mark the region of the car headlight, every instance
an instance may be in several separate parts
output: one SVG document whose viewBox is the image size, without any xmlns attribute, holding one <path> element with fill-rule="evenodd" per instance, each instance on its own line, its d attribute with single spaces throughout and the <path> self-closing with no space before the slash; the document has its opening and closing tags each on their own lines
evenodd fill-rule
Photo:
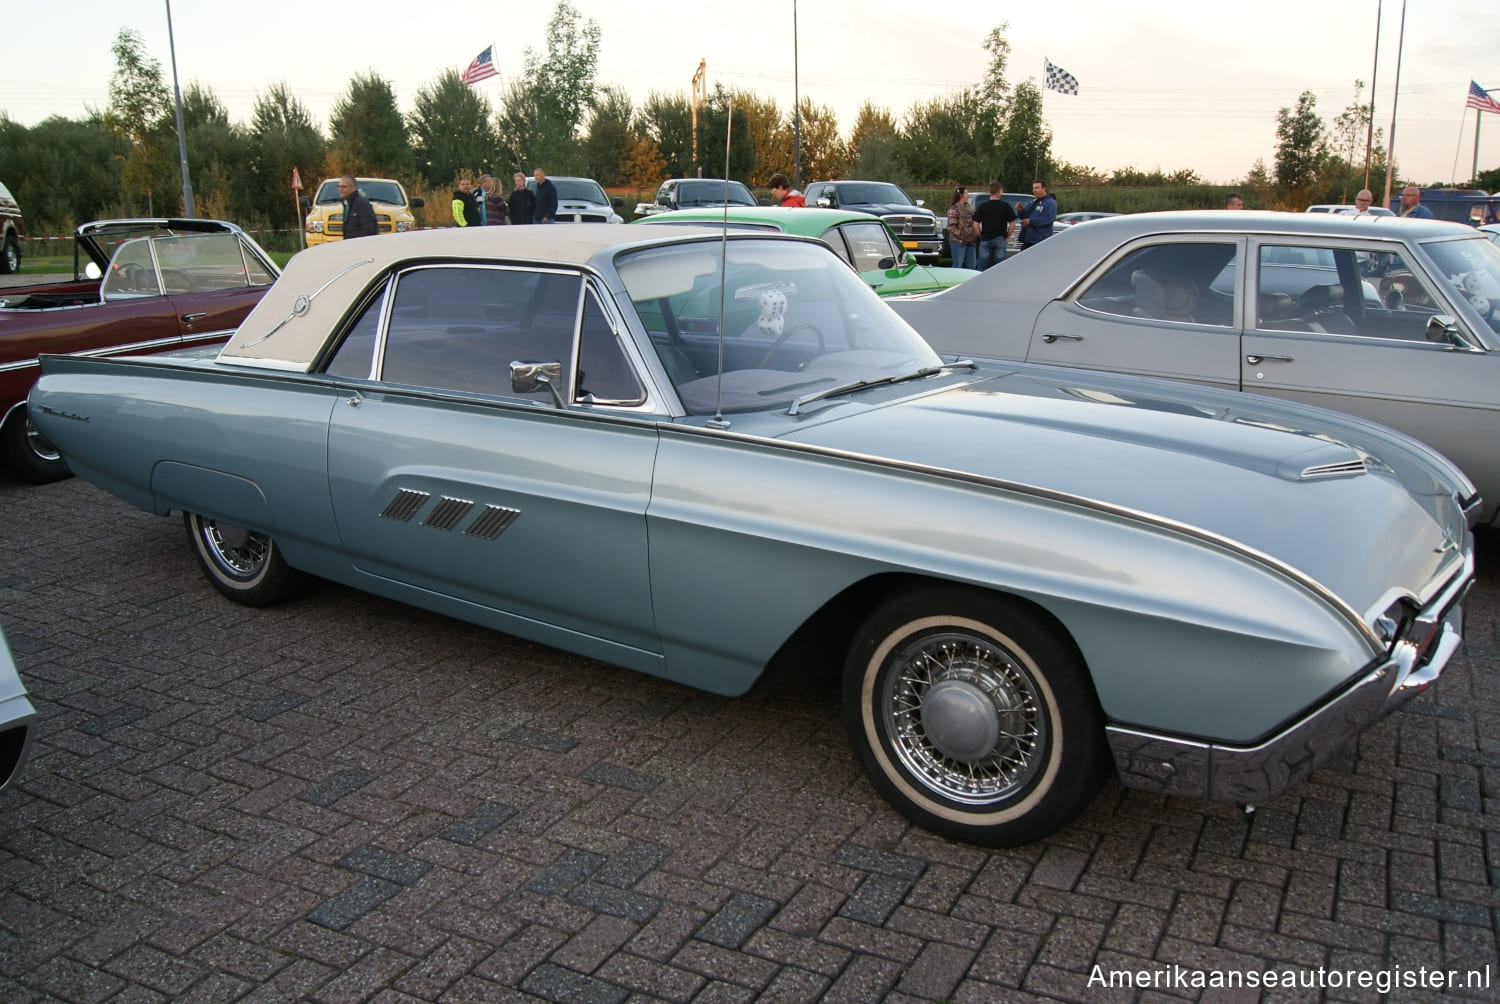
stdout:
<svg viewBox="0 0 1500 1004">
<path fill-rule="evenodd" d="M 322 233 L 324 229 L 324 224 L 322 220 L 307 220 L 307 231 L 314 233 Z"/>
<path fill-rule="evenodd" d="M 414 225 L 408 221 L 396 221 L 395 228 L 396 232 L 404 232 L 409 230 Z"/>
</svg>

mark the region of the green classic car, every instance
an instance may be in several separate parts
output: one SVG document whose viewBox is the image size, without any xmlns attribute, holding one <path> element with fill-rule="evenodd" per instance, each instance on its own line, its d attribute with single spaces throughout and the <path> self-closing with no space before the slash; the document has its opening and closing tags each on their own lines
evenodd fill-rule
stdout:
<svg viewBox="0 0 1500 1004">
<path fill-rule="evenodd" d="M 244 605 L 273 603 L 313 575 L 723 695 L 840 672 L 845 728 L 874 789 L 921 826 L 957 839 L 996 845 L 1036 840 L 1087 807 L 1111 766 L 1129 786 L 1255 804 L 1296 783 L 1368 725 L 1434 682 L 1461 642 L 1462 598 L 1473 577 L 1472 486 L 1437 455 L 1395 433 L 1313 408 L 1160 382 L 1021 364 L 946 363 L 821 241 L 786 235 L 668 227 L 555 226 L 440 229 L 322 245 L 299 254 L 216 358 L 44 356 L 30 416 L 79 476 L 155 513 L 183 512 L 188 544 L 211 585 Z M 113 539 L 99 560 L 137 560 Z"/>
<path fill-rule="evenodd" d="M 721 206 L 660 213 L 634 222 L 646 225 L 704 225 L 725 222 L 730 229 L 787 233 L 820 239 L 861 274 L 862 278 L 882 297 L 918 295 L 936 292 L 962 283 L 980 274 L 970 269 L 946 268 L 916 264 L 884 220 L 866 213 L 837 209 L 729 206 Z"/>
</svg>

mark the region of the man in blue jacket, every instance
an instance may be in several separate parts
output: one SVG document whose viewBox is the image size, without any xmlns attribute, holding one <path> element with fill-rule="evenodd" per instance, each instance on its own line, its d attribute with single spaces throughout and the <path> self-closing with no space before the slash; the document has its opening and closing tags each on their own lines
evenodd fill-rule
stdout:
<svg viewBox="0 0 1500 1004">
<path fill-rule="evenodd" d="M 1021 246 L 1023 250 L 1048 238 L 1053 235 L 1053 224 L 1057 214 L 1057 201 L 1048 191 L 1047 183 L 1042 180 L 1035 180 L 1032 185 L 1033 199 L 1026 208 L 1019 222 L 1022 227 Z"/>
</svg>

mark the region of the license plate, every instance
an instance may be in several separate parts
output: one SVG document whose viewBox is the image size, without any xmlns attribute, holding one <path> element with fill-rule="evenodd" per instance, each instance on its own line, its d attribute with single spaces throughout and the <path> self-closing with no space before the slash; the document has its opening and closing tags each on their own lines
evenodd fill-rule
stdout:
<svg viewBox="0 0 1500 1004">
<path fill-rule="evenodd" d="M 919 246 L 919 241 L 907 240 L 902 242 L 904 248 L 909 249 L 917 249 Z"/>
</svg>

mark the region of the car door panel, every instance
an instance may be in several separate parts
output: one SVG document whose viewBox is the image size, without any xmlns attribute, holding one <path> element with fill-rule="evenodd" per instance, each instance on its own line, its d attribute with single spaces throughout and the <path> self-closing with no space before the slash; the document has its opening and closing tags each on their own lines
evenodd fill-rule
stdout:
<svg viewBox="0 0 1500 1004">
<path fill-rule="evenodd" d="M 1025 359 L 1029 361 L 1105 370 L 1118 373 L 1172 378 L 1232 388 L 1239 384 L 1239 328 L 1241 313 L 1236 304 L 1241 286 L 1235 263 L 1243 257 L 1241 240 L 1184 240 L 1175 238 L 1144 241 L 1123 250 L 1066 296 L 1049 302 L 1036 318 Z"/>
<path fill-rule="evenodd" d="M 347 390 L 344 403 L 335 408 L 329 434 L 329 486 L 341 540 L 357 569 L 515 616 L 648 651 L 659 651 L 651 612 L 645 525 L 656 439 L 650 428 L 415 392 Z"/>
</svg>

